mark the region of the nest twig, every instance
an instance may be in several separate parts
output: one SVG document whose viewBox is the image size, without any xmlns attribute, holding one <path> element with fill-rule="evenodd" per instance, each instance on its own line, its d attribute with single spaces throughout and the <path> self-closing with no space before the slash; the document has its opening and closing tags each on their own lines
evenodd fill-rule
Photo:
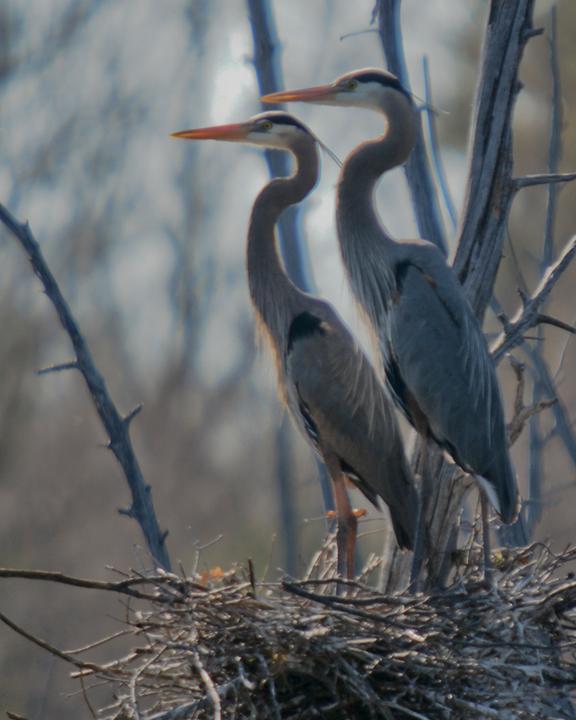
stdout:
<svg viewBox="0 0 576 720">
<path fill-rule="evenodd" d="M 555 718 L 574 717 L 570 696 L 576 684 L 576 583 L 566 565 L 576 559 L 576 547 L 556 556 L 542 544 L 496 557 L 499 566 L 494 587 L 487 589 L 477 581 L 476 568 L 467 569 L 449 590 L 431 595 L 381 595 L 361 583 L 348 583 L 348 594 L 338 597 L 333 581 L 317 575 L 305 581 L 258 585 L 238 571 L 202 579 L 183 579 L 171 574 L 151 578 L 155 599 L 130 615 L 129 631 L 133 636 L 133 651 L 105 665 L 85 664 L 74 674 L 85 682 L 91 677 L 112 687 L 116 701 L 97 715 L 106 720 L 172 720 L 187 718 L 266 718 L 283 719 L 342 718 Z"/>
</svg>

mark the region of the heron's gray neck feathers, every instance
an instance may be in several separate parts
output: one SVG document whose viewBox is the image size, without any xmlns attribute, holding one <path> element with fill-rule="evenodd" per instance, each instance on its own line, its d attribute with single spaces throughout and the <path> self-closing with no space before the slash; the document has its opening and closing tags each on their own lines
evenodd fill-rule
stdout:
<svg viewBox="0 0 576 720">
<path fill-rule="evenodd" d="M 310 143 L 301 142 L 293 150 L 297 165 L 295 174 L 288 178 L 277 178 L 264 187 L 256 199 L 252 211 L 248 232 L 247 255 L 247 266 L 250 295 L 259 320 L 259 329 L 271 341 L 272 349 L 276 354 L 285 352 L 289 327 L 295 315 L 309 309 L 312 299 L 296 287 L 287 276 L 280 257 L 275 232 L 275 227 L 280 215 L 284 209 L 303 200 L 313 188 L 318 178 L 318 157 L 315 144 L 311 139 Z"/>
<path fill-rule="evenodd" d="M 401 245 L 392 238 L 381 222 L 374 204 L 374 193 L 377 182 L 385 172 L 404 163 L 414 146 L 418 118 L 416 110 L 404 97 L 400 96 L 389 101 L 382 109 L 388 122 L 386 134 L 376 139 L 363 143 L 350 154 L 342 169 L 337 191 L 337 226 L 341 253 L 354 294 L 374 325 L 381 325 L 386 315 L 386 305 L 395 290 L 394 265 L 401 252 Z"/>
</svg>

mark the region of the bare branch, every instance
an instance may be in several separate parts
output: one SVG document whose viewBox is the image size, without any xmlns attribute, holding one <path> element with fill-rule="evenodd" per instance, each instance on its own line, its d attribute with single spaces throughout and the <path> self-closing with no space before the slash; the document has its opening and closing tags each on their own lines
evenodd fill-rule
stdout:
<svg viewBox="0 0 576 720">
<path fill-rule="evenodd" d="M 539 308 L 544 304 L 561 275 L 568 267 L 576 251 L 576 235 L 566 245 L 559 257 L 546 271 L 531 298 L 524 301 L 522 306 L 493 345 L 491 351 L 496 364 L 505 353 L 522 342 L 523 334 L 529 329 L 538 325 L 540 315 Z"/>
<path fill-rule="evenodd" d="M 544 410 L 553 406 L 558 402 L 557 398 L 553 398 L 548 400 L 542 400 L 524 408 L 521 413 L 516 419 L 516 426 L 510 428 L 509 433 L 509 439 L 510 445 L 514 443 L 521 433 L 527 420 Z"/>
<path fill-rule="evenodd" d="M 156 594 L 143 592 L 133 588 L 139 585 L 153 585 L 159 582 L 166 583 L 166 574 L 147 577 L 132 577 L 118 581 L 105 581 L 89 580 L 64 574 L 60 572 L 6 568 L 0 568 L 0 578 L 29 579 L 51 582 L 76 587 L 95 590 L 102 590 L 126 595 L 134 598 L 158 602 L 161 598 Z M 174 576 L 174 580 L 177 584 L 181 580 Z M 199 584 L 196 589 L 202 589 Z"/>
<path fill-rule="evenodd" d="M 552 88 L 551 124 L 548 148 L 548 174 L 557 174 L 562 151 L 562 104 L 560 74 L 557 52 L 557 24 L 556 7 L 553 5 L 550 11 L 550 35 L 548 40 L 550 69 Z M 558 192 L 555 182 L 548 185 L 548 192 L 545 230 L 541 266 L 542 272 L 553 261 L 554 235 Z M 576 178 L 576 173 L 572 173 L 571 179 Z"/>
<path fill-rule="evenodd" d="M 74 361 L 48 366 L 40 369 L 35 373 L 38 375 L 43 375 L 56 372 L 59 372 L 72 369 L 79 370 L 78 362 Z"/>
<path fill-rule="evenodd" d="M 573 181 L 576 180 L 576 172 L 569 173 L 547 173 L 528 175 L 512 179 L 514 192 L 524 188 L 542 185 L 549 185 Z"/>
<path fill-rule="evenodd" d="M 543 410 L 557 404 L 557 399 L 553 398 L 545 400 L 540 400 L 529 406 L 524 406 L 525 376 L 525 365 L 521 363 L 511 356 L 510 362 L 517 379 L 517 385 L 514 403 L 514 415 L 508 426 L 508 443 L 511 447 L 520 436 L 528 419 L 538 414 Z"/>
<path fill-rule="evenodd" d="M 537 316 L 537 324 L 547 324 L 558 328 L 570 333 L 574 334 L 576 333 L 576 329 L 574 326 L 564 322 L 549 315 L 540 313 Z"/>
<path fill-rule="evenodd" d="M 123 421 L 126 426 L 129 426 L 136 416 L 139 415 L 143 408 L 143 406 L 141 403 L 136 406 L 133 409 L 128 415 L 123 418 Z"/>
<path fill-rule="evenodd" d="M 56 648 L 44 640 L 30 633 L 11 620 L 0 611 L 0 621 L 9 627 L 24 638 L 62 660 L 75 666 L 81 669 L 87 669 L 96 672 L 100 672 L 102 668 L 92 663 L 78 660 L 71 655 Z"/>
<path fill-rule="evenodd" d="M 446 255 L 447 246 L 439 203 L 427 155 L 421 126 L 419 126 L 417 143 L 405 166 L 405 170 L 415 212 L 420 236 L 432 242 Z M 398 77 L 406 88 L 411 88 L 404 55 L 400 19 L 400 0 L 376 0 L 371 19 L 377 19 L 382 48 L 388 68 Z"/>
<path fill-rule="evenodd" d="M 554 415 L 556 432 L 561 439 L 567 452 L 576 467 L 576 440 L 573 429 L 566 407 L 560 398 L 558 402 L 553 406 L 552 411 Z M 544 393 L 549 397 L 553 397 L 556 393 L 553 380 L 545 360 L 539 352 L 528 343 L 523 343 L 522 349 L 530 359 L 532 363 L 539 382 L 541 383 Z"/>
<path fill-rule="evenodd" d="M 69 336 L 76 355 L 75 363 L 82 374 L 101 420 L 110 440 L 110 446 L 123 470 L 132 494 L 134 514 L 141 528 L 154 562 L 166 569 L 170 569 L 170 559 L 156 517 L 151 498 L 150 488 L 145 482 L 129 436 L 128 423 L 123 421 L 110 396 L 104 379 L 96 367 L 87 344 L 73 315 L 57 284 L 27 223 L 20 224 L 5 207 L 0 204 L 0 220 L 12 233 L 24 249 L 35 273 L 42 283 L 46 294 L 54 306 L 61 324 Z"/>
</svg>

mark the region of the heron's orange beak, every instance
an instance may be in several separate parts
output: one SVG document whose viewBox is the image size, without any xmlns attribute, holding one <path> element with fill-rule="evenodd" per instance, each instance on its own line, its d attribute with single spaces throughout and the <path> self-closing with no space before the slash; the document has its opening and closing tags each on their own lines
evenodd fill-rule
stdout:
<svg viewBox="0 0 576 720">
<path fill-rule="evenodd" d="M 265 103 L 279 103 L 296 101 L 307 102 L 328 102 L 335 97 L 340 90 L 331 84 L 327 84 L 308 88 L 276 92 L 262 96 L 261 101 Z"/>
<path fill-rule="evenodd" d="M 207 140 L 238 141 L 245 140 L 250 130 L 250 125 L 246 123 L 234 123 L 229 124 L 186 130 L 172 133 L 170 137 L 197 140 Z"/>
</svg>

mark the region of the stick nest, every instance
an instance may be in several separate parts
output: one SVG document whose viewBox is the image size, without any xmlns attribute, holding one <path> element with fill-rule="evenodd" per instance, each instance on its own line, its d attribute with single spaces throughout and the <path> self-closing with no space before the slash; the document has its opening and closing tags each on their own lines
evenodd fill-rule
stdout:
<svg viewBox="0 0 576 720">
<path fill-rule="evenodd" d="M 239 571 L 211 578 L 204 584 L 169 574 L 148 579 L 153 590 L 145 596 L 144 609 L 132 609 L 129 624 L 135 648 L 129 655 L 102 666 L 88 664 L 78 674 L 84 684 L 89 675 L 112 686 L 117 701 L 98 713 L 98 717 L 117 720 L 173 720 L 187 718 L 343 719 L 348 718 L 554 718 L 575 717 L 570 699 L 576 683 L 576 583 L 566 565 L 576 559 L 576 548 L 557 556 L 541 544 L 501 557 L 493 588 L 485 589 L 472 570 L 466 571 L 448 590 L 433 594 L 382 595 L 359 583 L 347 583 L 347 595 L 337 596 L 333 582 L 314 578 L 298 583 L 256 584 Z M 142 576 L 125 580 L 127 590 L 143 584 Z"/>
</svg>

